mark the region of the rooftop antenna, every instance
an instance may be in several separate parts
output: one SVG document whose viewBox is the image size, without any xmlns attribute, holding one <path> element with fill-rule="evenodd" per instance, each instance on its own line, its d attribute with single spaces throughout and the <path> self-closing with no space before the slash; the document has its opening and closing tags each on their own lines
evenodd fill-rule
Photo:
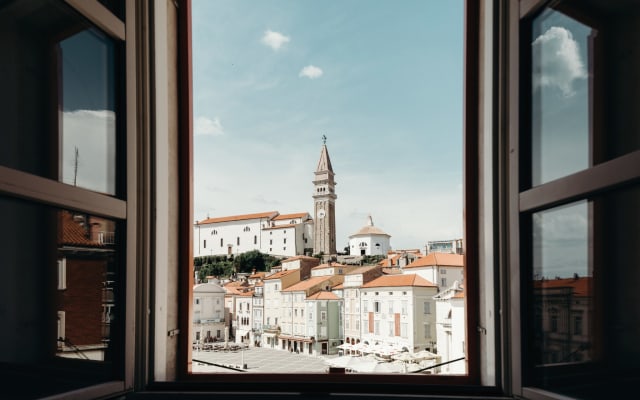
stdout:
<svg viewBox="0 0 640 400">
<path fill-rule="evenodd" d="M 79 150 L 77 146 L 75 146 L 74 165 L 74 176 L 73 185 L 76 186 L 77 177 L 79 161 Z"/>
</svg>

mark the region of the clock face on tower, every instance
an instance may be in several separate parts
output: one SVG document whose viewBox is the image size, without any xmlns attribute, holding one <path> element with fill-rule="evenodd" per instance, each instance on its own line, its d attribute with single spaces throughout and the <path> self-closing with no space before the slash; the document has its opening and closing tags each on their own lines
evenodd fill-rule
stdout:
<svg viewBox="0 0 640 400">
<path fill-rule="evenodd" d="M 319 219 L 320 218 L 324 218 L 326 213 L 325 214 L 325 210 L 321 209 L 322 210 L 319 210 L 317 215 Z"/>
</svg>

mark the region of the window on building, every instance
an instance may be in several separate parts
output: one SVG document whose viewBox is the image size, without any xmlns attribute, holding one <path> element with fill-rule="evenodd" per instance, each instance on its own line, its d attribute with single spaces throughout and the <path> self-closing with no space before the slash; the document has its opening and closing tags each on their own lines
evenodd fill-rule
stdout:
<svg viewBox="0 0 640 400">
<path fill-rule="evenodd" d="M 203 248 L 206 248 L 206 240 L 203 240 Z"/>
<path fill-rule="evenodd" d="M 426 314 L 431 314 L 431 302 L 427 301 L 426 301 L 424 302 L 423 303 L 423 313 Z"/>
<path fill-rule="evenodd" d="M 401 323 L 400 326 L 400 336 L 403 338 L 407 338 L 408 336 L 408 324 L 406 323 Z"/>
<path fill-rule="evenodd" d="M 373 306 L 374 304 L 374 312 L 376 313 L 380 313 L 380 302 L 378 301 L 374 301 Z"/>
<path fill-rule="evenodd" d="M 401 314 L 403 315 L 407 315 L 408 300 L 402 300 L 401 303 Z"/>
</svg>

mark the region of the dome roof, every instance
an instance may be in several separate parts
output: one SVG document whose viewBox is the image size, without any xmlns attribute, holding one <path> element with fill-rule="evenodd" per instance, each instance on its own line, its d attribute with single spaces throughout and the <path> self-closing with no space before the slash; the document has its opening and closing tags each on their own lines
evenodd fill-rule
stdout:
<svg viewBox="0 0 640 400">
<path fill-rule="evenodd" d="M 390 236 L 390 235 L 378 228 L 374 226 L 371 215 L 369 215 L 368 218 L 367 225 L 363 226 L 359 231 L 351 235 L 350 238 L 358 236 L 362 236 L 381 235 Z"/>
<path fill-rule="evenodd" d="M 225 289 L 218 285 L 219 284 L 211 283 L 204 283 L 194 286 L 193 291 L 195 292 L 216 293 L 226 293 Z"/>
</svg>

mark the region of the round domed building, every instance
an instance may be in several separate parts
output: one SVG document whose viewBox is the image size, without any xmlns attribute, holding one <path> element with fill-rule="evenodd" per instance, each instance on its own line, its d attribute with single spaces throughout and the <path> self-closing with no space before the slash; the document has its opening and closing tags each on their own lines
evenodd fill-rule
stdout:
<svg viewBox="0 0 640 400">
<path fill-rule="evenodd" d="M 351 255 L 386 255 L 389 250 L 391 250 L 390 241 L 391 236 L 375 226 L 374 225 L 371 215 L 369 214 L 367 224 L 357 232 L 349 236 L 349 250 Z"/>
</svg>

